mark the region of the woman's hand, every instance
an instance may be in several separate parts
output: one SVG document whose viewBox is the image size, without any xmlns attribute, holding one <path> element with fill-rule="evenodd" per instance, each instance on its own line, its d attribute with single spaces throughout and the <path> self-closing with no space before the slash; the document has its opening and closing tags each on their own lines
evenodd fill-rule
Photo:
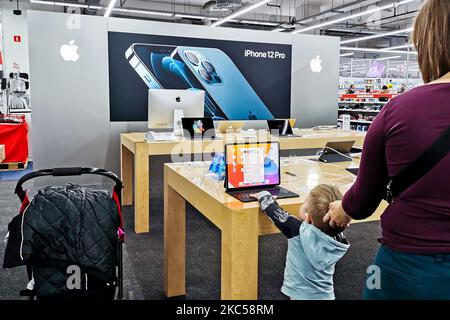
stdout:
<svg viewBox="0 0 450 320">
<path fill-rule="evenodd" d="M 351 221 L 351 217 L 347 215 L 342 206 L 342 201 L 335 201 L 331 203 L 330 204 L 328 213 L 324 216 L 323 220 L 325 223 L 329 223 L 329 225 L 333 228 L 339 227 L 340 228 L 344 228 L 348 227 Z"/>
</svg>

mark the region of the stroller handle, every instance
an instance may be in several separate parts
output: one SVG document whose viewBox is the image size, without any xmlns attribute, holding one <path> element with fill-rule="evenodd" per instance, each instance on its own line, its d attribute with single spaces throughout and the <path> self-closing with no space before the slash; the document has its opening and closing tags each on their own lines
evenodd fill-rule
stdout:
<svg viewBox="0 0 450 320">
<path fill-rule="evenodd" d="M 63 167 L 61 168 L 45 169 L 29 173 L 20 178 L 15 188 L 15 192 L 19 197 L 22 202 L 26 195 L 26 194 L 22 187 L 23 184 L 27 181 L 38 177 L 49 176 L 59 177 L 68 176 L 79 176 L 88 174 L 91 175 L 99 175 L 104 176 L 111 179 L 115 182 L 115 189 L 119 196 L 122 188 L 122 182 L 117 175 L 112 172 L 102 169 L 85 167 L 87 168 L 77 167 Z"/>
</svg>

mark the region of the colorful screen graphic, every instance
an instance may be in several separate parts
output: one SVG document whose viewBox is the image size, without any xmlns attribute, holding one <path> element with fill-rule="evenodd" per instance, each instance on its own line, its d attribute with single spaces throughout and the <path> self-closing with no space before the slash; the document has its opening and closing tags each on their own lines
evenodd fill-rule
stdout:
<svg viewBox="0 0 450 320">
<path fill-rule="evenodd" d="M 195 121 L 193 125 L 193 129 L 194 133 L 199 134 L 203 134 L 205 131 L 205 127 L 204 129 L 202 120 L 199 120 Z"/>
<path fill-rule="evenodd" d="M 244 144 L 226 145 L 226 152 L 227 180 L 227 188 L 231 189 L 270 185 L 276 185 L 280 183 L 279 178 L 279 171 L 280 167 L 279 160 L 279 143 L 251 143 L 249 144 Z"/>
</svg>

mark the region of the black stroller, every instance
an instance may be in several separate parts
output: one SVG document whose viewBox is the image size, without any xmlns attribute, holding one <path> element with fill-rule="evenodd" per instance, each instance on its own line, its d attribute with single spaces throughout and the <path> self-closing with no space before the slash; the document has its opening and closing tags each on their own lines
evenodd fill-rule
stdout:
<svg viewBox="0 0 450 320">
<path fill-rule="evenodd" d="M 26 290 L 21 291 L 19 295 L 40 299 L 89 299 L 102 300 L 123 299 L 123 273 L 122 246 L 124 238 L 121 204 L 122 181 L 113 173 L 102 169 L 92 168 L 57 168 L 37 171 L 25 175 L 18 181 L 15 191 L 22 203 L 19 214 L 8 225 L 7 245 L 3 268 L 9 268 L 26 265 L 29 281 Z M 28 180 L 45 176 L 63 177 L 85 175 L 87 174 L 105 176 L 115 181 L 112 194 L 103 190 L 95 190 L 71 184 L 63 186 L 51 186 L 40 189 L 31 201 L 21 186 Z"/>
</svg>

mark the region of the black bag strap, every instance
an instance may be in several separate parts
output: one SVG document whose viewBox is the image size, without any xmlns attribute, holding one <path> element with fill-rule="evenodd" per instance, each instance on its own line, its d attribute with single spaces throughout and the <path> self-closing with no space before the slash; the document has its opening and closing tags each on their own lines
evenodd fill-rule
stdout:
<svg viewBox="0 0 450 320">
<path fill-rule="evenodd" d="M 391 177 L 390 181 L 387 187 L 387 201 L 391 202 L 407 189 L 424 176 L 442 160 L 450 151 L 450 127 L 448 127 L 440 137 L 423 153 L 412 163 L 398 175 L 394 177 Z"/>
</svg>

